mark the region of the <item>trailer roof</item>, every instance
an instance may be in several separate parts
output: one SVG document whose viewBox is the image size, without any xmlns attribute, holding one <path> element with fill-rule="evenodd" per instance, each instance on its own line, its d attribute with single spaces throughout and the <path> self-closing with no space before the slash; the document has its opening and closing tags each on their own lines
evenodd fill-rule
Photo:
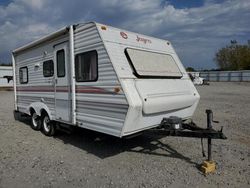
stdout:
<svg viewBox="0 0 250 188">
<path fill-rule="evenodd" d="M 14 54 L 28 49 L 38 45 L 43 42 L 44 42 L 53 38 L 61 35 L 67 32 L 68 32 L 68 27 L 66 27 L 59 29 L 60 30 L 54 32 L 39 39 L 25 45 L 14 50 L 13 50 L 12 54 L 13 52 Z"/>
<path fill-rule="evenodd" d="M 144 36 L 149 37 L 152 39 L 157 40 L 161 40 L 161 41 L 163 40 L 167 42 L 171 42 L 169 41 L 168 40 L 156 37 L 155 37 L 141 33 L 139 33 L 131 31 L 121 28 L 115 27 L 100 23 L 94 22 L 96 25 L 101 27 L 102 26 L 106 26 L 107 28 L 107 30 L 111 30 L 112 31 L 116 31 L 116 30 L 120 32 L 121 31 L 126 33 L 130 33 L 131 34 Z M 106 31 L 106 30 L 102 30 L 102 31 Z"/>
<path fill-rule="evenodd" d="M 69 27 L 71 26 L 66 26 L 56 31 L 41 38 L 29 43 L 14 50 L 13 51 L 12 53 L 15 54 L 20 52 L 31 48 L 40 44 L 44 42 L 52 39 L 63 34 L 67 33 L 69 31 Z M 94 24 L 98 26 L 105 26 L 109 28 L 112 28 L 113 32 L 115 30 L 121 30 L 120 28 L 118 28 L 104 24 L 99 23 L 95 22 L 87 22 L 85 23 L 80 23 L 73 25 L 73 26 L 90 24 L 90 23 Z M 164 39 L 160 39 L 155 37 L 150 36 L 151 39 L 162 40 L 169 42 L 169 41 Z M 128 32 L 132 34 L 140 34 L 138 33 L 137 33 L 122 29 L 122 30 L 123 31 Z M 144 36 L 146 36 L 145 34 Z"/>
</svg>

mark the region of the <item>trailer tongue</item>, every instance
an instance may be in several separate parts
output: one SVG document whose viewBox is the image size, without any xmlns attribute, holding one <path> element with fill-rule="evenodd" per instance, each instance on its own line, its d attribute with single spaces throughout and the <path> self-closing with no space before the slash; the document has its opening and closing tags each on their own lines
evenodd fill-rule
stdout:
<svg viewBox="0 0 250 188">
<path fill-rule="evenodd" d="M 201 166 L 201 171 L 206 174 L 212 172 L 214 172 L 216 167 L 215 163 L 212 159 L 212 139 L 227 139 L 227 138 L 223 133 L 223 127 L 220 128 L 222 129 L 218 131 L 212 128 L 212 122 L 217 123 L 218 123 L 218 121 L 214 121 L 213 118 L 213 114 L 212 110 L 208 109 L 206 110 L 207 120 L 207 128 L 203 128 L 199 127 L 193 122 L 192 121 L 188 123 L 184 122 L 182 122 L 182 119 L 178 117 L 173 116 L 168 118 L 164 118 L 161 123 L 159 127 L 149 130 L 152 131 L 157 132 L 157 134 L 162 134 L 168 136 L 182 137 L 201 138 L 202 149 L 202 153 L 205 158 L 205 153 L 203 147 L 203 138 L 207 139 L 208 146 L 207 155 L 208 156 L 207 160 L 205 160 Z"/>
</svg>

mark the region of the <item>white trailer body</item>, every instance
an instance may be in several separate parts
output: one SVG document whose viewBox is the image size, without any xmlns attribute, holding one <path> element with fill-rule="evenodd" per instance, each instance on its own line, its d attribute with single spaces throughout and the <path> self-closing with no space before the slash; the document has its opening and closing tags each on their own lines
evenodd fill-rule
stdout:
<svg viewBox="0 0 250 188">
<path fill-rule="evenodd" d="M 51 120 L 85 128 L 120 137 L 128 135 L 158 126 L 164 117 L 177 116 L 184 120 L 191 118 L 197 106 L 199 99 L 199 95 L 170 43 L 171 42 L 92 22 L 84 24 L 79 24 L 64 28 L 52 34 L 13 51 L 14 84 L 15 98 L 15 110 L 30 115 L 33 111 L 40 117 L 45 111 Z"/>
</svg>

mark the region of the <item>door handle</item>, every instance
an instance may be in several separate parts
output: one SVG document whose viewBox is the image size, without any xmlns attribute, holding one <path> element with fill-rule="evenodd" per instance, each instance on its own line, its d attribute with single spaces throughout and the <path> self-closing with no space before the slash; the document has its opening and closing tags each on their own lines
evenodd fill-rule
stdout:
<svg viewBox="0 0 250 188">
<path fill-rule="evenodd" d="M 54 87 L 57 83 L 57 79 L 53 79 L 52 84 L 53 82 Z"/>
</svg>

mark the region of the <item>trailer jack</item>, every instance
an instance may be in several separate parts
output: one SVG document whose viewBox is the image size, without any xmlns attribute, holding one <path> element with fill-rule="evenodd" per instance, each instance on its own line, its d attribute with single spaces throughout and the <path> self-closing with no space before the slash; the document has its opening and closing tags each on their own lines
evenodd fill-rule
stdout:
<svg viewBox="0 0 250 188">
<path fill-rule="evenodd" d="M 212 128 L 212 122 L 217 123 L 219 122 L 213 120 L 213 114 L 212 110 L 208 109 L 206 110 L 207 120 L 207 128 L 203 128 L 199 127 L 193 122 L 192 121 L 188 123 L 182 122 L 182 119 L 178 117 L 172 116 L 168 118 L 163 118 L 163 119 L 159 127 L 152 129 L 152 131 L 154 131 L 158 133 L 158 134 L 162 134 L 167 136 L 184 137 L 201 138 L 202 150 L 203 156 L 205 156 L 205 153 L 203 147 L 203 138 L 207 139 L 208 146 L 207 155 L 207 160 L 204 161 L 201 166 L 201 171 L 205 174 L 210 173 L 215 171 L 216 167 L 215 163 L 212 159 L 212 139 L 227 139 L 227 138 L 223 133 L 223 127 L 220 128 L 222 129 L 218 131 Z"/>
</svg>

